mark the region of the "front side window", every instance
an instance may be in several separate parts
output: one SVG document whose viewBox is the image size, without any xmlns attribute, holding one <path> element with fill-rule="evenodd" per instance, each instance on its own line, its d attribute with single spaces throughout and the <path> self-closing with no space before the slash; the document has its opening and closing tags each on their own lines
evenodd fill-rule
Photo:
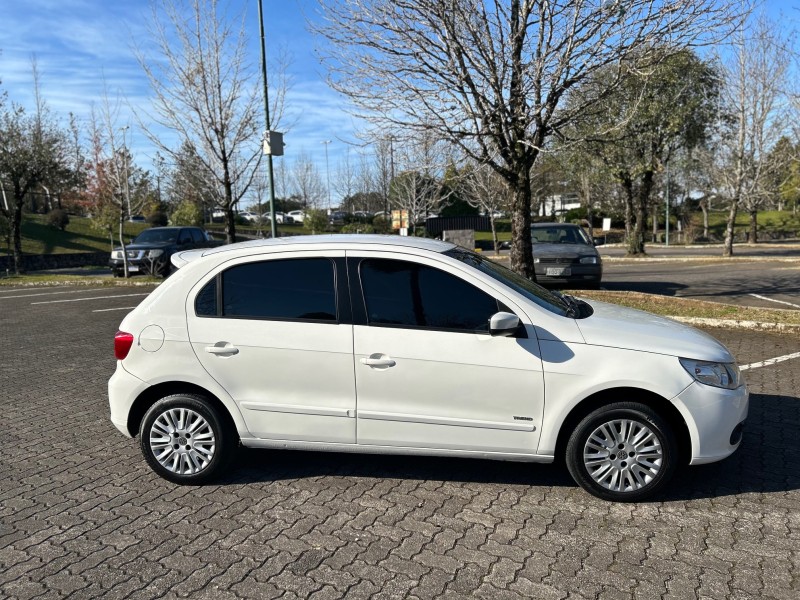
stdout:
<svg viewBox="0 0 800 600">
<path fill-rule="evenodd" d="M 495 299 L 462 279 L 435 268 L 405 261 L 381 259 L 365 259 L 360 266 L 360 274 L 368 322 L 372 325 L 384 325 L 475 332 L 488 332 L 488 321 L 500 308 Z"/>
<path fill-rule="evenodd" d="M 326 258 L 273 260 L 243 264 L 232 267 L 222 273 L 222 303 L 220 316 L 238 318 L 294 320 L 337 321 L 335 275 L 333 262 Z"/>
</svg>

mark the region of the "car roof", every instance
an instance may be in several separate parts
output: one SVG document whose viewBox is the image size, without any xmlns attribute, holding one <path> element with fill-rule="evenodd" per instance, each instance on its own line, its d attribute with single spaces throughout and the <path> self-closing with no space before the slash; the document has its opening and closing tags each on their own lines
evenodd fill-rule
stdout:
<svg viewBox="0 0 800 600">
<path fill-rule="evenodd" d="M 392 246 L 400 248 L 413 248 L 427 250 L 441 253 L 454 248 L 455 244 L 425 238 L 391 235 L 345 234 L 331 234 L 327 235 L 307 235 L 255 240 L 237 243 L 206 250 L 202 256 L 247 249 L 264 249 L 298 247 L 321 247 L 362 246 L 369 245 Z"/>
</svg>

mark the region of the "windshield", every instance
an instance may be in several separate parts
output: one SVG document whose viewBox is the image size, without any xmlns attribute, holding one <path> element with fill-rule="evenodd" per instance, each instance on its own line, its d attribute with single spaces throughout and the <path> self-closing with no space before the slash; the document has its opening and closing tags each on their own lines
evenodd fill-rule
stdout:
<svg viewBox="0 0 800 600">
<path fill-rule="evenodd" d="M 564 225 L 554 225 L 543 227 L 532 227 L 531 230 L 532 243 L 579 244 L 591 245 L 591 241 L 582 228 L 574 226 Z"/>
<path fill-rule="evenodd" d="M 491 260 L 461 248 L 455 248 L 442 253 L 475 268 L 519 293 L 539 306 L 561 316 L 566 316 L 569 311 L 569 307 L 560 297 L 530 280 Z"/>
<path fill-rule="evenodd" d="M 135 238 L 134 243 L 138 244 L 143 243 L 164 243 L 168 242 L 172 243 L 176 241 L 179 229 L 175 228 L 155 228 L 153 229 L 145 230 L 140 235 Z"/>
</svg>

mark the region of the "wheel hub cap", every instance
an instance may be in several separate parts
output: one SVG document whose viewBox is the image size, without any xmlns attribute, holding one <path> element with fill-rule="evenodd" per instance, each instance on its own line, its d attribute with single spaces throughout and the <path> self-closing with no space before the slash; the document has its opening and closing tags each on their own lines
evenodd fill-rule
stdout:
<svg viewBox="0 0 800 600">
<path fill-rule="evenodd" d="M 601 486 L 614 492 L 629 492 L 639 490 L 650 484 L 658 474 L 663 464 L 663 449 L 657 436 L 648 426 L 638 421 L 625 419 L 619 419 L 604 423 L 595 429 L 588 438 L 584 447 L 583 460 L 589 475 Z"/>
<path fill-rule="evenodd" d="M 184 408 L 174 408 L 162 412 L 155 420 L 149 432 L 150 448 L 157 461 L 165 468 L 174 473 L 181 475 L 195 474 L 206 468 L 213 458 L 216 448 L 214 432 L 205 418 L 193 410 Z"/>
</svg>

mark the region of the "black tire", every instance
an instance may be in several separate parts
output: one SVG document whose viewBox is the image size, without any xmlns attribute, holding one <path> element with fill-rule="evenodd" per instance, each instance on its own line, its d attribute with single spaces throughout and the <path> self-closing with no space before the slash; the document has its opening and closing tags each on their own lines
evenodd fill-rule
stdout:
<svg viewBox="0 0 800 600">
<path fill-rule="evenodd" d="M 206 483 L 222 473 L 230 460 L 237 445 L 238 437 L 234 427 L 218 413 L 217 409 L 203 396 L 192 394 L 175 394 L 157 401 L 146 413 L 141 423 L 139 432 L 141 449 L 145 459 L 151 468 L 164 479 L 183 485 L 196 485 Z M 178 425 L 177 430 L 171 425 Z"/>
<path fill-rule="evenodd" d="M 674 434 L 668 424 L 649 406 L 634 402 L 619 402 L 604 406 L 587 415 L 574 429 L 567 444 L 565 456 L 567 467 L 574 480 L 587 492 L 602 499 L 620 502 L 636 502 L 650 497 L 661 491 L 674 474 L 678 461 L 677 442 Z"/>
</svg>

